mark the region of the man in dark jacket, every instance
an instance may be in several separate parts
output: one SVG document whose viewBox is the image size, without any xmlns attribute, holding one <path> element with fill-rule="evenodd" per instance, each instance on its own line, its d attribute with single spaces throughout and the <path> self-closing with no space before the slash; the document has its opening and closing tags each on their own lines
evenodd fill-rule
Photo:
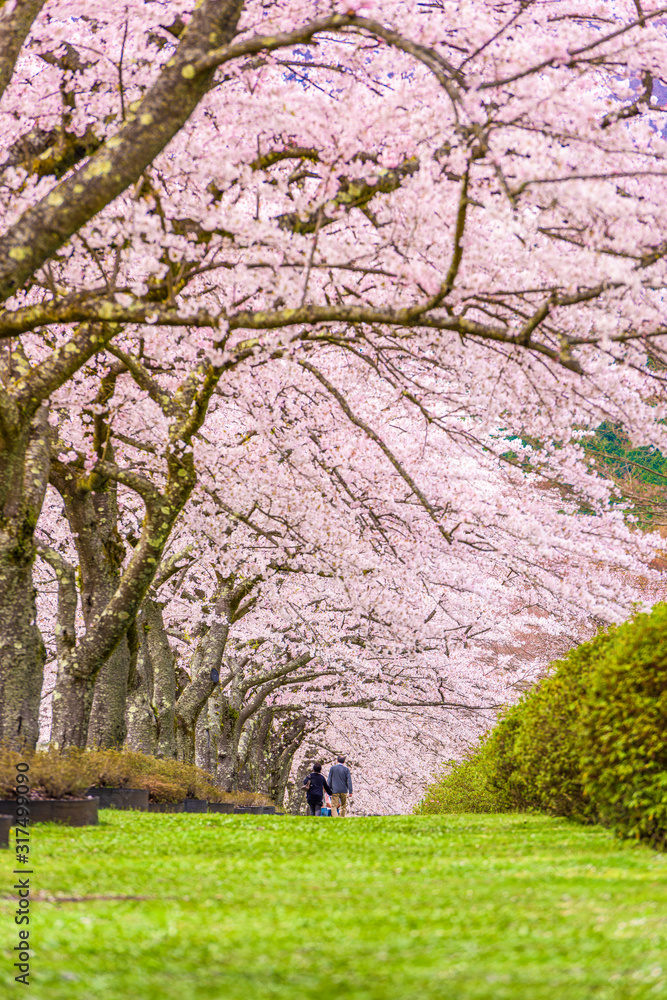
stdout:
<svg viewBox="0 0 667 1000">
<path fill-rule="evenodd" d="M 337 763 L 331 766 L 328 777 L 328 782 L 332 789 L 331 796 L 331 811 L 332 817 L 339 816 L 346 817 L 347 813 L 348 795 L 351 801 L 352 795 L 352 783 L 350 770 L 345 764 L 346 756 L 340 755 L 337 759 Z"/>
<path fill-rule="evenodd" d="M 313 771 L 304 779 L 303 784 L 306 789 L 309 812 L 310 816 L 321 816 L 321 810 L 323 803 L 323 795 L 325 790 L 331 796 L 331 787 L 327 781 L 321 773 L 322 769 L 322 763 L 315 763 L 313 766 Z"/>
</svg>

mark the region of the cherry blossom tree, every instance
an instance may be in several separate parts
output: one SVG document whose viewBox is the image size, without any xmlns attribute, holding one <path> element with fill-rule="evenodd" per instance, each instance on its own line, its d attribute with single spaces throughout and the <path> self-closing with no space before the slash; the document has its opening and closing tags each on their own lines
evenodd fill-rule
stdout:
<svg viewBox="0 0 667 1000">
<path fill-rule="evenodd" d="M 581 442 L 603 419 L 622 423 L 632 440 L 665 449 L 663 372 L 646 357 L 661 358 L 665 243 L 663 114 L 653 96 L 667 47 L 659 4 L 592 0 L 558 5 L 471 0 L 414 8 L 399 2 L 335 9 L 320 0 L 166 2 L 86 5 L 85 16 L 74 16 L 65 0 L 15 0 L 0 11 L 4 231 L 0 237 L 2 388 L 0 739 L 34 743 L 44 658 L 33 594 L 35 536 L 49 479 L 64 498 L 88 604 L 81 630 L 64 588 L 54 711 L 54 741 L 83 745 L 92 729 L 98 742 L 115 742 L 137 644 L 130 631 L 184 507 L 210 517 L 202 496 L 266 530 L 273 513 L 252 482 L 239 503 L 215 453 L 219 428 L 274 454 L 276 465 L 313 466 L 373 524 L 375 565 L 358 566 L 379 581 L 386 554 L 423 567 L 442 611 L 443 593 L 493 601 L 509 572 L 560 598 L 587 599 L 591 612 L 628 607 L 604 571 L 590 591 L 590 566 L 638 567 L 648 552 L 614 505 L 614 487 L 589 465 Z M 136 533 L 127 545 L 118 538 L 117 491 L 137 517 Z M 326 498 L 311 518 L 309 545 L 327 532 L 329 507 Z M 546 484 L 545 496 L 523 507 L 526 475 Z M 63 581 L 62 548 L 43 553 Z M 376 505 L 376 486 L 388 478 L 391 486 Z M 107 697 L 115 702 L 113 724 L 104 718 Z M 575 564 L 567 580 L 559 568 L 567 558 Z M 403 611 L 389 586 L 394 618 Z"/>
</svg>

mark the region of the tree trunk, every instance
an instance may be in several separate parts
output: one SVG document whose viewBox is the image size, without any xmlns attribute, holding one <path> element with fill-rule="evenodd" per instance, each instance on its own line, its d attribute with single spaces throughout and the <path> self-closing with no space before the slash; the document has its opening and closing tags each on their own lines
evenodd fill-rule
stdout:
<svg viewBox="0 0 667 1000">
<path fill-rule="evenodd" d="M 287 788 L 294 758 L 302 744 L 308 732 L 307 717 L 300 713 L 296 717 L 292 716 L 279 721 L 277 726 L 270 733 L 271 744 L 266 755 L 266 763 L 268 792 L 271 796 L 277 807 L 283 807 Z"/>
<path fill-rule="evenodd" d="M 137 638 L 138 644 L 136 666 L 129 683 L 128 698 L 126 710 L 126 726 L 127 732 L 125 745 L 135 751 L 153 755 L 157 753 L 158 731 L 157 721 L 153 707 L 153 668 L 146 626 L 145 603 L 137 619 Z"/>
<path fill-rule="evenodd" d="M 164 624 L 161 604 L 152 598 L 145 598 L 137 621 L 137 627 L 139 648 L 137 658 L 136 677 L 132 678 L 126 716 L 128 732 L 125 745 L 163 758 L 172 759 L 176 757 L 175 716 L 176 684 L 175 654 L 170 644 Z"/>
<path fill-rule="evenodd" d="M 285 716 L 281 715 L 279 709 L 270 706 L 262 708 L 245 728 L 240 742 L 238 754 L 238 784 L 240 789 L 268 794 L 278 806 L 282 807 L 294 757 L 307 733 L 307 716 L 300 711 L 291 711 Z"/>
<path fill-rule="evenodd" d="M 132 668 L 132 656 L 127 636 L 154 579 L 171 531 L 197 480 L 193 454 L 184 447 L 201 425 L 221 371 L 202 360 L 195 374 L 187 379 L 171 399 L 169 440 L 178 444 L 168 447 L 165 455 L 167 476 L 163 491 L 158 490 L 151 479 L 118 466 L 111 460 L 111 427 L 102 413 L 96 411 L 94 444 L 98 459 L 94 471 L 84 476 L 81 469 L 58 465 L 56 485 L 66 502 L 68 517 L 77 539 L 82 582 L 82 606 L 87 630 L 67 659 L 58 679 L 62 686 L 76 682 L 76 677 L 89 677 L 93 682 L 106 662 L 119 649 L 115 670 L 106 672 L 93 707 L 89 738 L 94 745 L 120 745 L 123 734 L 128 683 Z M 146 509 L 140 534 L 127 565 L 122 568 L 124 552 L 123 541 L 117 532 L 117 484 L 121 482 L 140 496 Z M 95 406 L 104 407 L 112 397 L 117 373 L 116 368 L 102 383 Z M 66 746 L 58 726 L 64 719 L 54 713 L 53 741 Z M 121 360 L 121 371 L 126 367 L 129 357 Z M 196 717 L 192 721 L 192 744 Z"/>
<path fill-rule="evenodd" d="M 10 424 L 4 413 L 0 417 L 0 744 L 16 748 L 35 748 L 39 733 L 39 709 L 45 658 L 44 644 L 36 623 L 36 609 L 32 575 L 32 568 L 36 553 L 34 531 L 43 503 L 49 472 L 49 443 L 48 410 L 43 405 L 29 425 Z M 0 392 L 6 392 L 0 384 Z"/>
<path fill-rule="evenodd" d="M 117 488 L 114 482 L 96 492 L 81 484 L 81 469 L 53 461 L 50 479 L 63 499 L 67 519 L 75 541 L 80 567 L 82 611 L 87 632 L 104 609 L 118 586 L 125 550 L 118 528 Z M 92 747 L 121 747 L 126 735 L 126 711 L 131 660 L 131 651 L 125 634 L 103 664 L 93 681 L 94 691 L 85 743 Z"/>
<path fill-rule="evenodd" d="M 127 735 L 126 718 L 125 720 L 128 692 L 128 681 L 130 669 L 130 656 L 126 637 L 123 637 L 116 649 L 109 657 L 100 670 L 94 683 L 94 694 L 90 714 L 86 743 L 89 748 L 121 748 Z"/>
<path fill-rule="evenodd" d="M 210 774 L 215 781 L 218 776 L 218 758 L 220 746 L 221 731 L 220 714 L 222 702 L 222 692 L 219 684 L 214 690 L 198 720 L 196 728 L 196 764 Z"/>
<path fill-rule="evenodd" d="M 225 791 L 234 791 L 238 789 L 238 749 L 240 733 L 240 711 L 232 706 L 229 699 L 223 693 L 221 697 L 220 720 L 220 731 L 218 753 L 218 782 Z"/>
<path fill-rule="evenodd" d="M 296 671 L 313 659 L 311 653 L 304 653 L 288 662 L 259 674 L 255 672 L 243 673 L 250 657 L 232 663 L 231 687 L 228 694 L 223 693 L 221 697 L 219 745 L 218 754 L 218 780 L 226 790 L 259 790 L 261 780 L 260 776 L 266 769 L 266 747 L 271 738 L 272 709 L 265 707 L 266 699 L 278 688 L 290 683 Z"/>
<path fill-rule="evenodd" d="M 152 705 L 157 723 L 157 757 L 172 759 L 176 757 L 175 713 L 176 697 L 176 678 L 175 674 L 176 656 L 170 644 L 164 623 L 161 604 L 154 600 L 148 599 L 144 602 L 146 611 L 146 624 L 148 628 L 148 644 L 150 651 L 153 673 L 153 692 Z"/>
<path fill-rule="evenodd" d="M 27 558 L 17 565 L 16 554 L 17 544 L 13 532 L 0 529 L 0 743 L 16 748 L 35 748 L 39 733 L 39 708 L 45 658 L 45 647 L 40 633 L 35 623 L 36 613 L 32 575 L 32 560 Z"/>
<path fill-rule="evenodd" d="M 245 721 L 240 730 L 237 753 L 236 774 L 236 788 L 240 791 L 248 791 L 255 792 L 259 791 L 259 777 L 262 765 L 258 763 L 257 758 L 262 756 L 261 715 L 254 715 Z"/>
<path fill-rule="evenodd" d="M 215 606 L 217 618 L 204 637 L 201 639 L 190 666 L 191 680 L 176 702 L 176 710 L 175 714 L 177 759 L 186 763 L 195 763 L 196 727 L 199 716 L 218 683 L 231 620 L 230 591 L 224 587 L 218 594 Z M 217 674 L 218 680 L 212 679 Z"/>
<path fill-rule="evenodd" d="M 256 715 L 244 728 L 244 734 L 247 740 L 247 746 L 244 753 L 243 738 L 239 750 L 240 761 L 239 772 L 239 785 L 240 789 L 269 794 L 269 776 L 267 766 L 267 753 L 271 740 L 271 730 L 273 722 L 273 712 L 271 708 L 262 708 Z"/>
<path fill-rule="evenodd" d="M 95 680 L 91 677 L 76 675 L 76 663 L 70 656 L 60 661 L 52 701 L 52 742 L 58 747 L 85 747 L 88 728 L 88 722 L 93 699 Z"/>
</svg>

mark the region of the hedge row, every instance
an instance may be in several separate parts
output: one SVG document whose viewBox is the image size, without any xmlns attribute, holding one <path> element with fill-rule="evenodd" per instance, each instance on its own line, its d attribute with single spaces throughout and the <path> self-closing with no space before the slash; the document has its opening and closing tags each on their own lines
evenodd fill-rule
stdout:
<svg viewBox="0 0 667 1000">
<path fill-rule="evenodd" d="M 506 712 L 463 762 L 449 765 L 428 790 L 416 810 L 420 812 L 490 812 L 535 810 L 609 826 L 623 836 L 641 838 L 663 849 L 667 846 L 667 605 L 657 605 L 650 614 L 641 614 L 621 626 L 610 628 L 554 664 L 549 675 Z"/>
<path fill-rule="evenodd" d="M 197 798 L 217 802 L 232 801 L 242 804 L 271 804 L 271 800 L 263 794 L 246 792 L 226 793 L 217 787 L 208 773 L 195 766 L 127 750 L 70 750 L 61 752 L 52 748 L 46 750 L 23 754 L 0 748 L 0 799 L 15 797 L 16 763 L 23 760 L 29 763 L 29 780 L 32 796 L 40 798 L 64 798 L 81 796 L 90 786 L 148 788 L 150 801 L 167 803 L 181 801 L 186 798 Z"/>
</svg>

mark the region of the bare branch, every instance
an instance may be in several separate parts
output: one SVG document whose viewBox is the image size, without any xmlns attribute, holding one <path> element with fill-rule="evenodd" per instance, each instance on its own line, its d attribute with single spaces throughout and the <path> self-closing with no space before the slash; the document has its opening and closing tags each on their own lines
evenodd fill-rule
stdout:
<svg viewBox="0 0 667 1000">
<path fill-rule="evenodd" d="M 462 79 L 455 67 L 435 51 L 415 43 L 377 21 L 363 17 L 359 17 L 353 14 L 336 15 L 311 22 L 291 32 L 278 33 L 272 36 L 256 35 L 242 42 L 226 45 L 210 51 L 195 65 L 198 72 L 206 71 L 240 57 L 311 42 L 317 34 L 335 31 L 343 31 L 348 28 L 362 29 L 383 40 L 393 47 L 409 54 L 424 64 L 435 75 L 454 103 L 459 99 L 458 89 L 454 81 Z"/>
<path fill-rule="evenodd" d="M 352 424 L 358 427 L 372 440 L 376 443 L 425 509 L 441 535 L 451 545 L 453 540 L 451 534 L 447 531 L 441 523 L 438 513 L 415 482 L 390 449 L 373 429 L 360 418 L 355 415 L 344 396 L 332 385 L 320 371 L 308 362 L 301 360 L 296 362 L 302 367 L 311 372 L 337 401 Z"/>
</svg>

